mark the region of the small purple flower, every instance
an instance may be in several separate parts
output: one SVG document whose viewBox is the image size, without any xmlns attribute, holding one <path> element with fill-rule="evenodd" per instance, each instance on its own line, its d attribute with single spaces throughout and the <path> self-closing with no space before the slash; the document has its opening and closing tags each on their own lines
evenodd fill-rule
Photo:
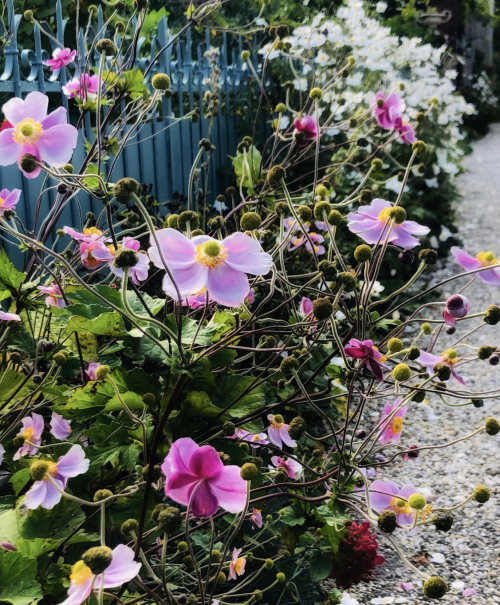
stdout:
<svg viewBox="0 0 500 605">
<path fill-rule="evenodd" d="M 57 439 L 62 440 L 66 440 L 71 432 L 71 427 L 70 429 L 71 422 L 63 418 L 62 415 L 53 412 L 50 423 L 51 427 L 50 433 Z"/>
<path fill-rule="evenodd" d="M 18 315 L 14 313 L 5 312 L 2 310 L 0 310 L 0 320 L 9 321 L 21 321 L 21 317 Z"/>
<path fill-rule="evenodd" d="M 494 253 L 490 251 L 485 253 L 480 251 L 475 258 L 471 256 L 463 250 L 457 247 L 452 247 L 451 251 L 456 261 L 467 271 L 473 271 L 473 270 L 498 264 L 500 262 L 495 257 Z M 477 275 L 482 281 L 491 285 L 498 286 L 500 285 L 500 268 L 493 268 L 495 269 L 486 270 L 478 272 Z"/>
<path fill-rule="evenodd" d="M 301 146 L 307 145 L 311 140 L 315 140 L 318 135 L 316 120 L 312 117 L 307 115 L 301 118 L 296 118 L 294 121 L 294 133 L 295 138 Z"/>
<path fill-rule="evenodd" d="M 358 339 L 351 339 L 348 344 L 344 349 L 346 356 L 352 358 L 365 360 L 367 364 L 373 373 L 377 381 L 382 382 L 383 380 L 383 369 L 386 359 L 373 344 L 372 340 L 359 341 Z"/>
<path fill-rule="evenodd" d="M 94 95 L 96 95 L 99 87 L 99 77 L 96 75 L 90 76 L 87 74 L 83 74 L 79 77 L 75 77 L 64 86 L 62 88 L 63 92 L 69 98 L 73 98 L 77 97 L 83 100 L 86 100 L 88 96 L 91 101 Z"/>
<path fill-rule="evenodd" d="M 261 529 L 263 524 L 261 510 L 253 508 L 252 509 L 252 514 L 250 517 L 250 521 L 252 524 L 252 529 L 254 525 L 260 529 L 260 527 Z"/>
<path fill-rule="evenodd" d="M 416 360 L 417 362 L 426 367 L 427 372 L 432 375 L 433 373 L 433 367 L 437 364 L 435 363 L 443 362 L 449 365 L 452 377 L 456 379 L 460 384 L 465 385 L 466 383 L 465 379 L 454 370 L 454 366 L 460 359 L 456 356 L 450 356 L 451 351 L 456 355 L 456 351 L 453 350 L 447 350 L 442 353 L 440 357 L 421 350 L 420 356 Z"/>
<path fill-rule="evenodd" d="M 359 235 L 367 244 L 375 244 L 386 236 L 389 228 L 387 224 L 389 216 L 389 210 L 394 206 L 390 202 L 376 197 L 369 206 L 360 206 L 356 212 L 352 212 L 348 214 L 348 227 L 351 232 Z M 429 228 L 421 225 L 414 221 L 406 220 L 402 223 L 393 225 L 388 241 L 397 246 L 407 249 L 411 249 L 421 244 L 418 239 L 413 235 L 425 235 L 429 233 Z"/>
<path fill-rule="evenodd" d="M 95 381 L 97 380 L 96 373 L 97 368 L 102 364 L 96 363 L 98 362 L 94 362 L 89 364 L 87 370 L 84 371 L 86 375 L 89 380 Z"/>
<path fill-rule="evenodd" d="M 417 141 L 414 129 L 410 124 L 406 122 L 400 117 L 395 120 L 395 127 L 398 133 L 398 137 L 406 144 L 412 144 Z"/>
<path fill-rule="evenodd" d="M 38 451 L 38 445 L 40 445 L 42 440 L 41 438 L 44 428 L 44 420 L 41 415 L 34 413 L 29 417 L 23 418 L 21 422 L 23 427 L 18 434 L 18 436 L 23 436 L 25 440 L 30 442 L 35 445 L 30 445 L 26 443 L 20 448 L 18 450 L 13 457 L 14 461 L 28 454 L 33 457 Z"/>
<path fill-rule="evenodd" d="M 60 457 L 57 463 L 52 462 L 48 462 L 49 468 L 48 473 L 53 479 L 60 489 L 64 490 L 67 484 L 68 479 L 72 478 L 84 473 L 88 470 L 90 464 L 89 460 L 85 458 L 85 453 L 80 445 L 74 445 L 65 455 Z M 24 504 L 28 509 L 35 509 L 41 506 L 46 509 L 52 509 L 56 504 L 60 502 L 62 495 L 58 489 L 46 477 L 41 481 L 36 481 L 25 497 Z"/>
<path fill-rule="evenodd" d="M 13 210 L 16 206 L 20 198 L 21 193 L 21 189 L 14 189 L 10 191 L 4 188 L 5 189 L 0 190 L 0 216 L 3 216 L 6 210 Z"/>
<path fill-rule="evenodd" d="M 384 423 L 381 428 L 380 440 L 383 445 L 390 441 L 395 442 L 399 440 L 402 434 L 403 423 L 403 419 L 408 409 L 407 405 L 396 411 L 396 414 L 389 420 Z M 386 404 L 383 409 L 382 415 L 383 419 L 390 417 L 395 408 L 401 403 L 402 398 L 399 398 L 394 401 L 394 405 Z"/>
<path fill-rule="evenodd" d="M 384 510 L 392 510 L 396 515 L 398 523 L 402 525 L 408 524 L 412 524 L 414 520 L 414 514 L 411 510 L 407 502 L 409 497 L 418 491 L 412 484 L 407 484 L 400 489 L 396 483 L 392 481 L 375 480 L 371 485 L 369 489 L 371 506 L 379 514 Z"/>
<path fill-rule="evenodd" d="M 144 281 L 148 278 L 149 264 L 149 258 L 145 252 L 139 251 L 140 246 L 140 242 L 131 237 L 125 236 L 122 241 L 122 247 L 137 252 L 139 260 L 137 264 L 129 269 L 129 276 L 135 285 L 139 285 L 140 281 Z M 119 277 L 123 277 L 123 269 L 117 268 L 110 261 L 110 267 L 113 273 Z M 116 256 L 116 251 L 113 245 L 107 246 L 110 253 Z"/>
<path fill-rule="evenodd" d="M 460 294 L 455 294 L 448 298 L 445 308 L 442 315 L 447 325 L 454 326 L 456 323 L 456 318 L 462 318 L 466 316 L 471 307 L 469 300 L 464 296 Z"/>
<path fill-rule="evenodd" d="M 325 246 L 321 245 L 324 241 L 324 237 L 322 235 L 312 232 L 308 235 L 313 243 L 314 249 L 317 255 L 319 256 L 325 253 Z M 310 242 L 306 239 L 305 243 L 305 247 L 308 252 L 312 254 L 312 248 Z"/>
<path fill-rule="evenodd" d="M 256 434 L 249 434 L 244 437 L 244 441 L 248 442 L 252 448 L 256 448 L 260 446 L 269 444 L 266 433 L 258 433 Z"/>
<path fill-rule="evenodd" d="M 89 242 L 100 240 L 104 241 L 105 237 L 102 231 L 95 227 L 85 228 L 82 233 L 70 227 L 64 226 L 63 231 L 67 234 L 71 236 L 71 238 L 77 241 L 91 243 Z"/>
<path fill-rule="evenodd" d="M 285 423 L 282 416 L 269 414 L 267 419 L 271 422 L 268 428 L 268 433 L 269 439 L 273 444 L 281 449 L 283 448 L 283 443 L 293 448 L 297 446 L 296 442 L 289 437 L 289 425 Z"/>
<path fill-rule="evenodd" d="M 39 286 L 38 290 L 48 295 L 45 300 L 47 307 L 54 306 L 61 308 L 65 307 L 66 305 L 59 286 L 56 284 L 52 284 L 48 286 Z"/>
<path fill-rule="evenodd" d="M 396 128 L 397 120 L 400 119 L 405 108 L 405 102 L 394 93 L 393 93 L 386 98 L 382 92 L 378 92 L 372 103 L 373 107 L 372 114 L 377 120 L 378 124 L 383 128 L 387 130 L 392 130 Z M 380 108 L 379 106 L 379 101 L 382 101 Z"/>
<path fill-rule="evenodd" d="M 50 66 L 52 71 L 56 71 L 67 65 L 73 61 L 76 55 L 76 50 L 72 50 L 69 48 L 59 48 L 59 47 L 53 50 L 52 59 L 45 62 L 45 65 Z"/>
<path fill-rule="evenodd" d="M 294 479 L 299 477 L 302 471 L 302 467 L 301 464 L 294 460 L 289 458 L 277 456 L 272 456 L 271 461 L 274 466 L 276 470 L 280 468 L 284 468 L 289 476 L 287 477 Z"/>
</svg>

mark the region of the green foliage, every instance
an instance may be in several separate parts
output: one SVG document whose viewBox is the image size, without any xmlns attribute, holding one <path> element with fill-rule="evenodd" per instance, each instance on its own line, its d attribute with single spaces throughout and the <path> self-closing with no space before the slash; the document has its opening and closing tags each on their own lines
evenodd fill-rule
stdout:
<svg viewBox="0 0 500 605">
<path fill-rule="evenodd" d="M 5 551 L 0 549 L 0 576 L 2 580 L 0 587 L 0 601 L 4 603 L 8 603 L 12 605 L 30 605 L 39 601 L 43 596 L 40 585 L 36 580 L 37 565 L 35 560 L 25 556 L 20 552 L 15 552 Z"/>
</svg>

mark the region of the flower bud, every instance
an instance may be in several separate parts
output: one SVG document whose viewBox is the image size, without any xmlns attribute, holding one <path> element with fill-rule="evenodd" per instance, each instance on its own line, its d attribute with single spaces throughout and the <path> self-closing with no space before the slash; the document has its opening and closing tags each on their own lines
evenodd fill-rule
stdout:
<svg viewBox="0 0 500 605">
<path fill-rule="evenodd" d="M 402 264 L 409 265 L 411 265 L 414 261 L 415 257 L 415 253 L 411 249 L 407 249 L 403 251 L 398 255 L 398 258 Z"/>
<path fill-rule="evenodd" d="M 419 259 L 427 265 L 433 265 L 437 263 L 437 253 L 435 250 L 429 249 L 424 249 L 419 252 Z"/>
<path fill-rule="evenodd" d="M 446 333 L 449 335 L 453 335 L 456 331 L 456 326 L 448 326 L 447 330 L 446 328 Z"/>
<path fill-rule="evenodd" d="M 286 469 L 279 467 L 276 472 L 275 477 L 275 482 L 278 484 L 287 482 L 289 478 Z"/>
<path fill-rule="evenodd" d="M 99 365 L 95 372 L 96 378 L 97 380 L 101 381 L 105 380 L 110 373 L 111 373 L 111 368 L 107 365 Z"/>
<path fill-rule="evenodd" d="M 373 199 L 373 193 L 371 189 L 362 189 L 360 195 L 360 204 L 363 205 L 367 205 L 371 203 Z"/>
<path fill-rule="evenodd" d="M 244 62 L 248 61 L 248 60 L 250 57 L 250 51 L 246 50 L 243 50 L 241 54 L 241 60 Z"/>
<path fill-rule="evenodd" d="M 246 452 L 250 451 L 249 450 L 249 446 L 247 442 L 243 441 L 238 444 L 240 448 Z"/>
<path fill-rule="evenodd" d="M 305 432 L 307 425 L 306 421 L 301 417 L 294 417 L 290 423 L 288 429 L 291 439 L 296 440 L 303 436 Z"/>
<path fill-rule="evenodd" d="M 204 151 L 208 152 L 212 151 L 212 145 L 209 139 L 205 138 L 204 138 L 200 140 L 199 145 L 200 148 L 206 150 Z"/>
<path fill-rule="evenodd" d="M 137 252 L 128 248 L 122 247 L 118 249 L 113 262 L 115 267 L 120 269 L 131 268 L 137 265 L 139 261 L 139 256 Z"/>
<path fill-rule="evenodd" d="M 483 399 L 479 399 L 473 398 L 475 399 L 471 399 L 471 401 L 474 406 L 474 407 L 479 408 L 484 407 L 484 403 Z"/>
<path fill-rule="evenodd" d="M 246 481 L 250 481 L 256 478 L 259 474 L 259 470 L 254 464 L 250 463 L 245 463 L 240 470 L 240 476 Z"/>
<path fill-rule="evenodd" d="M 189 223 L 191 230 L 195 230 L 199 228 L 199 217 L 197 213 L 193 211 L 188 211 L 181 212 L 178 218 L 178 228 L 182 230 L 186 230 L 188 222 Z"/>
<path fill-rule="evenodd" d="M 99 546 L 88 549 L 83 555 L 82 559 L 85 565 L 90 568 L 91 572 L 95 575 L 101 574 L 103 572 L 108 568 L 111 563 L 113 556 L 113 551 L 108 546 Z"/>
<path fill-rule="evenodd" d="M 66 193 L 68 189 L 67 185 L 63 183 L 59 183 L 57 187 L 57 189 L 58 193 L 63 194 L 65 194 Z"/>
<path fill-rule="evenodd" d="M 314 215 L 317 221 L 323 221 L 326 215 L 327 218 L 332 209 L 330 203 L 323 200 L 316 203 L 314 207 Z M 323 186 L 319 186 L 318 190 L 322 187 L 326 190 Z"/>
<path fill-rule="evenodd" d="M 354 292 L 356 285 L 356 281 L 354 277 L 351 272 L 342 272 L 338 274 L 337 279 L 338 284 L 342 285 L 344 292 Z"/>
<path fill-rule="evenodd" d="M 154 394 L 150 393 L 146 393 L 142 396 L 142 400 L 145 405 L 150 406 L 155 404 L 156 402 L 156 397 Z"/>
<path fill-rule="evenodd" d="M 403 350 L 404 349 L 404 345 L 402 341 L 398 338 L 392 338 L 388 341 L 387 345 L 388 349 L 391 353 L 397 353 Z"/>
<path fill-rule="evenodd" d="M 329 225 L 330 224 L 334 226 L 338 226 L 342 223 L 343 217 L 340 211 L 334 209 L 329 213 L 328 218 Z"/>
<path fill-rule="evenodd" d="M 425 390 L 419 390 L 417 391 L 412 391 L 412 401 L 419 403 L 425 400 L 426 392 Z M 418 387 L 419 385 L 420 384 L 416 384 L 413 386 Z"/>
<path fill-rule="evenodd" d="M 27 21 L 31 22 L 33 19 L 34 15 L 32 10 L 27 10 L 23 13 L 23 16 Z"/>
<path fill-rule="evenodd" d="M 335 263 L 327 260 L 323 260 L 318 263 L 318 269 L 323 273 L 324 277 L 328 280 L 336 280 L 338 272 Z"/>
<path fill-rule="evenodd" d="M 229 437 L 234 435 L 235 433 L 235 428 L 236 428 L 234 423 L 230 421 L 225 421 L 223 425 L 223 427 L 222 431 L 224 436 L 228 436 Z"/>
<path fill-rule="evenodd" d="M 30 477 L 35 481 L 43 481 L 47 474 L 49 470 L 49 463 L 44 460 L 37 460 L 30 466 L 29 471 Z M 24 444 L 24 438 L 23 441 Z"/>
<path fill-rule="evenodd" d="M 116 52 L 116 47 L 113 41 L 109 39 L 104 38 L 96 42 L 95 48 L 98 53 L 113 56 Z"/>
<path fill-rule="evenodd" d="M 314 317 L 320 321 L 324 320 L 330 317 L 333 311 L 333 306 L 331 302 L 326 298 L 320 297 L 313 302 L 313 313 Z"/>
<path fill-rule="evenodd" d="M 220 216 L 216 216 L 208 221 L 208 226 L 210 230 L 215 231 L 224 228 L 225 224 L 224 218 Z"/>
<path fill-rule="evenodd" d="M 276 580 L 280 583 L 282 583 L 286 581 L 286 576 L 284 573 L 280 572 L 276 574 Z"/>
<path fill-rule="evenodd" d="M 131 198 L 131 194 L 139 195 L 141 190 L 141 186 L 136 180 L 132 178 L 127 177 L 121 179 L 116 182 L 113 188 L 113 194 L 117 201 L 123 204 L 125 204 L 129 202 Z"/>
<path fill-rule="evenodd" d="M 187 599 L 187 604 L 190 605 L 198 605 L 198 598 L 193 594 L 191 594 Z"/>
<path fill-rule="evenodd" d="M 63 168 L 67 173 L 72 174 L 74 173 L 74 167 L 72 166 L 73 165 L 68 163 L 63 166 Z"/>
<path fill-rule="evenodd" d="M 390 534 L 394 532 L 397 526 L 397 519 L 396 515 L 393 511 L 389 510 L 384 510 L 379 516 L 377 522 L 378 527 L 384 532 Z"/>
<path fill-rule="evenodd" d="M 254 212 L 247 212 L 243 214 L 240 220 L 240 225 L 243 230 L 249 230 L 251 231 L 259 228 L 262 222 L 261 218 L 258 213 Z"/>
<path fill-rule="evenodd" d="M 399 382 L 403 382 L 408 380 L 411 376 L 411 369 L 407 364 L 401 363 L 394 367 L 392 374 L 395 380 Z"/>
<path fill-rule="evenodd" d="M 448 588 L 446 583 L 444 579 L 437 576 L 433 576 L 424 582 L 423 589 L 424 595 L 431 599 L 441 599 L 447 592 Z"/>
<path fill-rule="evenodd" d="M 313 88 L 312 88 L 309 94 L 310 98 L 317 101 L 321 100 L 323 95 L 322 91 L 319 87 L 315 87 Z"/>
<path fill-rule="evenodd" d="M 263 460 L 261 457 L 257 456 L 253 456 L 252 458 L 252 462 L 257 468 L 261 468 L 263 464 Z"/>
<path fill-rule="evenodd" d="M 128 519 L 122 524 L 121 529 L 121 533 L 126 537 L 128 537 L 132 535 L 132 534 L 136 534 L 139 526 L 138 522 L 134 519 Z"/>
<path fill-rule="evenodd" d="M 280 184 L 281 180 L 286 178 L 286 172 L 284 168 L 280 165 L 276 165 L 269 169 L 266 175 L 266 179 L 272 187 L 276 187 Z"/>
<path fill-rule="evenodd" d="M 272 559 L 268 558 L 265 560 L 264 567 L 269 570 L 273 568 L 274 567 L 274 563 Z"/>
<path fill-rule="evenodd" d="M 307 221 L 311 220 L 312 216 L 312 212 L 310 208 L 308 206 L 302 205 L 298 207 L 297 212 L 298 216 L 300 217 L 302 221 Z"/>
<path fill-rule="evenodd" d="M 420 140 L 418 140 L 412 144 L 412 149 L 415 153 L 416 151 L 417 156 L 419 156 L 424 155 L 427 151 L 427 147 L 426 143 Z"/>
<path fill-rule="evenodd" d="M 359 147 L 363 148 L 368 147 L 369 143 L 369 142 L 365 137 L 361 137 L 357 139 L 356 143 Z"/>
<path fill-rule="evenodd" d="M 298 361 L 292 356 L 284 358 L 281 362 L 280 367 L 280 372 L 286 376 L 291 376 L 293 373 L 293 371 L 298 369 L 299 365 Z"/>
<path fill-rule="evenodd" d="M 58 352 L 54 354 L 52 358 L 56 364 L 56 365 L 60 367 L 64 366 L 67 362 L 68 357 L 61 352 Z"/>
<path fill-rule="evenodd" d="M 383 161 L 379 158 L 374 158 L 371 163 L 372 168 L 376 171 L 378 171 L 382 170 L 383 166 Z"/>
<path fill-rule="evenodd" d="M 166 224 L 169 228 L 178 229 L 178 220 L 179 216 L 176 214 L 172 214 L 168 216 L 167 216 L 165 220 Z"/>
<path fill-rule="evenodd" d="M 290 214 L 290 210 L 289 205 L 285 202 L 277 202 L 275 205 L 275 210 L 278 215 L 283 214 L 284 216 L 288 216 Z"/>
<path fill-rule="evenodd" d="M 22 357 L 20 353 L 16 351 L 15 351 L 10 354 L 10 361 L 14 364 L 20 364 L 22 361 Z"/>
<path fill-rule="evenodd" d="M 194 567 L 194 563 L 192 558 L 191 555 L 187 555 L 183 557 L 182 561 L 185 567 L 189 569 L 195 568 Z"/>
<path fill-rule="evenodd" d="M 93 499 L 94 502 L 99 502 L 113 496 L 113 492 L 111 490 L 107 489 L 100 489 L 95 492 Z"/>
<path fill-rule="evenodd" d="M 180 541 L 177 546 L 178 551 L 180 552 L 184 552 L 188 550 L 188 546 L 186 542 L 184 541 Z"/>
<path fill-rule="evenodd" d="M 326 198 L 328 195 L 329 191 L 327 187 L 322 184 L 317 186 L 316 191 L 316 195 L 320 197 L 321 198 Z M 327 215 L 330 210 L 331 210 L 331 206 L 329 206 L 327 210 L 326 209 Z M 318 220 L 322 220 L 322 218 L 320 218 L 316 217 L 317 219 Z M 316 212 L 315 211 L 315 216 L 316 216 Z M 322 213 L 321 216 L 322 217 Z"/>
<path fill-rule="evenodd" d="M 179 604 L 180 605 L 186 605 L 186 604 L 188 601 L 188 596 L 184 594 L 182 594 L 177 597 L 177 601 Z"/>
<path fill-rule="evenodd" d="M 226 575 L 224 572 L 220 571 L 217 577 L 216 584 L 219 585 L 224 584 L 226 581 Z"/>
<path fill-rule="evenodd" d="M 415 117 L 416 121 L 420 124 L 424 122 L 426 118 L 425 113 L 421 112 L 418 112 Z"/>
<path fill-rule="evenodd" d="M 161 467 L 158 465 L 154 465 L 153 470 L 153 481 L 155 482 L 159 480 L 162 475 Z M 141 477 L 142 481 L 147 481 L 149 473 L 149 463 L 142 468 L 141 473 Z"/>
<path fill-rule="evenodd" d="M 499 433 L 500 431 L 500 422 L 496 419 L 492 417 L 490 417 L 485 420 L 485 425 L 484 425 L 486 433 L 493 436 Z"/>
<path fill-rule="evenodd" d="M 452 514 L 447 512 L 441 512 L 432 519 L 432 522 L 435 526 L 437 530 L 441 531 L 446 532 L 450 530 L 454 522 L 454 518 Z"/>
<path fill-rule="evenodd" d="M 451 373 L 451 368 L 447 363 L 443 362 L 439 362 L 434 365 L 433 369 L 433 373 L 437 375 L 438 379 L 441 381 L 446 381 L 450 379 Z"/>
<path fill-rule="evenodd" d="M 372 257 L 372 248 L 368 245 L 364 244 L 356 247 L 354 253 L 354 259 L 360 263 L 365 263 L 369 261 Z"/>
<path fill-rule="evenodd" d="M 278 113 L 282 113 L 286 112 L 286 105 L 283 103 L 278 103 L 275 108 L 275 112 Z"/>
<path fill-rule="evenodd" d="M 425 323 L 421 325 L 421 331 L 426 335 L 430 335 L 432 332 L 432 327 L 429 323 Z"/>
<path fill-rule="evenodd" d="M 263 594 L 261 590 L 255 589 L 253 595 L 256 601 L 258 601 L 263 599 Z"/>
<path fill-rule="evenodd" d="M 406 212 L 403 207 L 399 206 L 394 206 L 389 209 L 388 214 L 390 218 L 394 220 L 395 224 L 402 224 L 406 219 Z"/>
<path fill-rule="evenodd" d="M 211 557 L 212 563 L 219 563 L 221 559 L 221 554 L 220 550 L 214 549 L 213 551 L 212 549 Z"/>
<path fill-rule="evenodd" d="M 479 503 L 482 504 L 486 503 L 490 498 L 491 496 L 491 492 L 489 488 L 487 486 L 483 485 L 479 485 L 474 491 L 473 496 L 474 500 Z"/>
<path fill-rule="evenodd" d="M 482 360 L 487 360 L 493 353 L 495 349 L 495 347 L 484 345 L 478 348 L 477 354 L 478 358 Z"/>
<path fill-rule="evenodd" d="M 182 519 L 181 515 L 180 510 L 172 506 L 168 506 L 168 507 L 160 511 L 158 515 L 158 526 L 165 532 L 170 535 L 177 533 L 180 529 L 182 523 Z"/>
<path fill-rule="evenodd" d="M 422 510 L 426 507 L 427 503 L 425 498 L 422 494 L 418 493 L 413 493 L 408 499 L 408 505 L 413 509 L 418 510 Z"/>
<path fill-rule="evenodd" d="M 485 314 L 483 319 L 487 324 L 491 325 L 495 325 L 499 323 L 500 319 L 500 307 L 494 304 L 488 306 Z"/>
<path fill-rule="evenodd" d="M 171 82 L 170 77 L 166 74 L 162 73 L 158 73 L 153 76 L 152 81 L 152 86 L 157 90 L 166 90 L 170 88 Z"/>
<path fill-rule="evenodd" d="M 493 353 L 489 359 L 489 361 L 490 365 L 495 366 L 499 364 L 500 362 L 500 357 L 497 353 Z"/>
<path fill-rule="evenodd" d="M 29 153 L 24 153 L 21 157 L 19 161 L 19 165 L 23 171 L 29 174 L 35 171 L 39 167 L 39 162 L 38 158 L 33 155 Z"/>
<path fill-rule="evenodd" d="M 12 443 L 15 448 L 17 449 L 23 446 L 25 442 L 26 438 L 22 435 L 18 435 L 12 439 Z"/>
</svg>

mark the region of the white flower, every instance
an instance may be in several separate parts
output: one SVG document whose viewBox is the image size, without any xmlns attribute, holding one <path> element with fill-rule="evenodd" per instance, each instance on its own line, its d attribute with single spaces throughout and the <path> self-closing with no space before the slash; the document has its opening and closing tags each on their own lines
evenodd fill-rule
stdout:
<svg viewBox="0 0 500 605">
<path fill-rule="evenodd" d="M 303 91 L 307 91 L 308 87 L 308 82 L 306 78 L 299 78 L 301 79 L 296 79 L 293 81 L 295 89 L 298 90 Z"/>
<path fill-rule="evenodd" d="M 227 210 L 228 208 L 224 202 L 216 201 L 213 203 L 215 209 L 219 212 L 224 211 L 222 210 Z"/>
<path fill-rule="evenodd" d="M 341 598 L 340 603 L 342 605 L 359 605 L 359 601 L 350 596 L 347 592 L 344 592 Z"/>
<path fill-rule="evenodd" d="M 377 3 L 376 7 L 376 11 L 380 13 L 382 13 L 386 11 L 388 5 L 386 2 L 382 1 L 381 1 Z"/>
</svg>

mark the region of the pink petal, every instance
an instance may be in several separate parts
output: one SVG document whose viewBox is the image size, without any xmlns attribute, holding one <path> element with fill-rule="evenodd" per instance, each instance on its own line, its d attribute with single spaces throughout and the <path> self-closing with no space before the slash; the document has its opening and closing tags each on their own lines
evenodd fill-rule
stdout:
<svg viewBox="0 0 500 605">
<path fill-rule="evenodd" d="M 227 250 L 227 257 L 226 264 L 238 271 L 255 275 L 264 275 L 268 273 L 271 268 L 273 263 L 272 258 L 269 254 L 262 252 L 260 244 L 257 241 L 241 232 L 237 232 L 223 240 L 222 245 Z"/>
<path fill-rule="evenodd" d="M 29 509 L 33 510 L 39 507 L 45 499 L 47 492 L 48 481 L 36 481 L 26 495 L 23 502 L 25 506 Z"/>
<path fill-rule="evenodd" d="M 218 478 L 210 482 L 211 491 L 217 499 L 220 507 L 229 512 L 234 513 L 240 512 L 244 510 L 246 503 L 247 482 L 241 478 L 239 467 L 234 465 L 224 466 Z"/>
<path fill-rule="evenodd" d="M 0 132 L 0 166 L 7 166 L 15 163 L 20 155 L 22 147 L 13 139 L 14 129 L 6 129 Z"/>
<path fill-rule="evenodd" d="M 413 585 L 410 583 L 400 582 L 399 587 L 400 585 L 400 588 L 408 592 L 412 590 L 413 590 Z"/>
<path fill-rule="evenodd" d="M 157 231 L 156 235 L 160 244 L 163 255 L 170 269 L 184 269 L 190 267 L 196 259 L 196 247 L 194 243 L 181 233 L 174 229 L 168 228 Z M 148 251 L 149 256 L 152 262 L 160 269 L 164 269 L 164 265 L 160 257 L 155 241 L 152 237 L 150 241 L 151 245 Z"/>
<path fill-rule="evenodd" d="M 51 420 L 51 434 L 57 439 L 64 440 L 68 437 L 71 432 L 70 426 L 70 422 L 57 413 L 53 412 Z"/>
<path fill-rule="evenodd" d="M 111 563 L 104 573 L 104 588 L 115 588 L 131 581 L 139 572 L 142 564 L 134 561 L 134 551 L 126 545 L 120 544 L 113 551 L 113 557 Z M 100 584 L 100 576 L 97 576 L 95 585 L 97 588 Z"/>
<path fill-rule="evenodd" d="M 14 313 L 4 312 L 5 311 L 0 311 L 0 320 L 11 321 L 21 321 L 21 317 L 18 315 Z"/>
<path fill-rule="evenodd" d="M 190 459 L 199 448 L 198 444 L 191 438 L 185 437 L 176 440 L 172 445 L 170 450 L 161 467 L 162 470 L 167 477 L 174 472 L 191 473 L 190 466 Z"/>
<path fill-rule="evenodd" d="M 70 161 L 78 139 L 78 132 L 76 128 L 69 124 L 59 124 L 43 132 L 36 144 L 40 157 L 50 165 L 56 167 L 61 167 Z"/>
<path fill-rule="evenodd" d="M 86 472 L 89 469 L 90 461 L 85 458 L 85 453 L 83 449 L 80 445 L 74 445 L 65 455 L 61 457 L 57 463 L 58 474 L 65 478 L 75 477 Z"/>
<path fill-rule="evenodd" d="M 238 307 L 244 302 L 249 290 L 249 283 L 246 274 L 233 268 L 224 262 L 219 264 L 214 268 L 209 271 L 207 285 L 207 289 L 211 297 L 217 302 L 225 306 L 232 307 Z"/>
<path fill-rule="evenodd" d="M 440 357 L 424 351 L 421 351 L 420 355 L 417 359 L 416 361 L 422 365 L 428 367 L 433 366 L 437 363 L 442 361 L 442 358 Z"/>
<path fill-rule="evenodd" d="M 279 433 L 281 437 L 281 438 L 286 445 L 293 448 L 297 446 L 297 444 L 289 435 L 288 429 L 288 425 L 285 425 L 279 429 Z"/>
<path fill-rule="evenodd" d="M 8 101 L 3 105 L 2 110 L 6 119 L 15 126 L 21 121 L 26 118 L 31 118 L 36 122 L 42 122 L 47 115 L 48 97 L 44 94 L 37 91 L 33 91 L 27 95 L 25 99 L 13 98 Z"/>
<path fill-rule="evenodd" d="M 478 277 L 484 282 L 497 287 L 500 283 L 500 276 L 495 269 L 491 269 L 483 271 L 477 273 Z"/>
<path fill-rule="evenodd" d="M 192 514 L 196 517 L 209 517 L 216 513 L 219 503 L 217 498 L 211 490 L 212 485 L 210 481 L 200 481 L 196 486 L 195 490 L 193 490 L 191 498 L 191 508 Z"/>
<path fill-rule="evenodd" d="M 417 488 L 412 484 L 405 484 L 401 489 L 399 493 L 400 496 L 405 499 L 408 500 L 410 496 L 418 492 Z"/>
<path fill-rule="evenodd" d="M 463 250 L 457 247 L 452 247 L 451 252 L 458 263 L 467 271 L 473 270 L 481 267 L 482 266 L 479 260 L 471 256 Z"/>
<path fill-rule="evenodd" d="M 389 508 L 392 498 L 398 494 L 399 489 L 396 483 L 392 482 L 387 482 L 380 480 L 375 480 L 370 487 L 370 501 L 373 509 L 379 513 L 383 510 Z M 376 491 L 385 492 L 387 493 L 376 493 Z M 386 495 L 391 494 L 393 495 Z"/>
<path fill-rule="evenodd" d="M 59 605 L 80 605 L 87 599 L 91 592 L 93 579 L 93 575 L 92 577 L 85 581 L 80 584 L 76 584 L 72 583 L 71 584 L 68 590 L 68 598 Z"/>
<path fill-rule="evenodd" d="M 53 484 L 46 480 L 47 489 L 46 487 L 46 494 L 41 506 L 46 509 L 50 510 L 59 503 L 62 497 L 61 493 Z M 63 482 L 56 478 L 54 478 L 55 482 L 56 482 L 62 490 L 65 486 Z"/>
<path fill-rule="evenodd" d="M 471 588 L 467 588 L 462 593 L 464 597 L 467 597 L 478 594 L 477 591 Z"/>
<path fill-rule="evenodd" d="M 67 109 L 61 106 L 47 116 L 42 122 L 42 127 L 44 131 L 45 131 L 57 125 L 67 124 Z"/>
<path fill-rule="evenodd" d="M 201 482 L 200 478 L 190 473 L 172 473 L 167 478 L 165 486 L 165 494 L 170 498 L 176 502 L 187 506 L 190 500 L 193 489 Z"/>
<path fill-rule="evenodd" d="M 202 288 L 206 287 L 209 276 L 209 268 L 203 264 L 193 261 L 190 267 L 180 269 L 174 268 L 172 270 L 173 277 L 179 289 L 181 298 L 184 299 L 193 294 L 199 292 Z M 177 301 L 177 292 L 167 272 L 164 277 L 162 286 L 165 293 Z M 150 259 L 151 257 L 151 248 L 150 250 Z"/>
<path fill-rule="evenodd" d="M 281 449 L 283 446 L 280 430 L 279 429 L 272 426 L 269 426 L 268 431 L 268 435 L 270 442 Z"/>
<path fill-rule="evenodd" d="M 189 465 L 191 473 L 201 478 L 205 478 L 209 480 L 217 478 L 224 468 L 224 466 L 217 451 L 210 445 L 200 446 L 191 457 Z"/>
</svg>

